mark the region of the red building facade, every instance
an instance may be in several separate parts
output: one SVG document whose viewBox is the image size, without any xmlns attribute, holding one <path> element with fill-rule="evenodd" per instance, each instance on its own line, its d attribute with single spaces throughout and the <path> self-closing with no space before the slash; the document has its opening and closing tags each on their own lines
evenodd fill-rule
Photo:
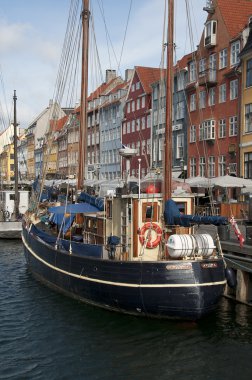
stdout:
<svg viewBox="0 0 252 380">
<path fill-rule="evenodd" d="M 209 3 L 208 16 L 198 49 L 193 57 L 188 63 L 188 83 L 186 88 L 190 123 L 188 133 L 188 176 L 193 177 L 197 175 L 211 177 L 228 174 L 239 175 L 239 143 L 240 101 L 239 97 L 240 87 L 239 54 L 243 46 L 243 38 L 242 33 L 252 13 L 252 3 L 245 0 L 217 0 Z"/>
<path fill-rule="evenodd" d="M 123 123 L 122 124 L 122 144 L 138 151 L 137 152 L 136 156 L 132 158 L 130 176 L 138 176 L 139 164 L 139 159 L 141 159 L 140 169 L 141 171 L 140 175 L 142 179 L 149 172 L 151 157 L 151 106 L 152 102 L 151 97 L 152 91 L 151 84 L 160 79 L 160 75 L 161 69 L 156 68 L 136 66 L 133 74 L 126 101 Z M 122 164 L 122 173 L 125 174 L 125 163 L 123 159 Z"/>
</svg>

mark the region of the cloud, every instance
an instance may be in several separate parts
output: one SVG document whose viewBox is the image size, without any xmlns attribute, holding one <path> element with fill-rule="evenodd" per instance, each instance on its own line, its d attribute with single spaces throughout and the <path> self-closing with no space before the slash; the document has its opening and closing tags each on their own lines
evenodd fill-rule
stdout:
<svg viewBox="0 0 252 380">
<path fill-rule="evenodd" d="M 26 42 L 27 34 L 33 28 L 27 23 L 24 24 L 20 23 L 16 23 L 10 24 L 5 21 L 4 19 L 0 20 L 0 53 L 13 53 L 13 51 L 21 50 L 26 46 Z"/>
</svg>

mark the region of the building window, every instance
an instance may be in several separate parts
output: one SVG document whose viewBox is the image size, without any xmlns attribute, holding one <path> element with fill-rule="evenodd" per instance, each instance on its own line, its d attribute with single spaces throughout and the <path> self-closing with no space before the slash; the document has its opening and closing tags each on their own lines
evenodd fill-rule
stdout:
<svg viewBox="0 0 252 380">
<path fill-rule="evenodd" d="M 201 109 L 206 107 L 206 91 L 200 91 L 199 98 L 199 108 Z"/>
<path fill-rule="evenodd" d="M 240 41 L 238 40 L 231 44 L 231 49 L 230 54 L 231 54 L 230 58 L 230 62 L 231 66 L 233 66 L 239 63 L 240 44 Z"/>
<path fill-rule="evenodd" d="M 199 75 L 200 77 L 205 75 L 206 65 L 206 58 L 202 58 L 201 60 L 200 58 L 199 65 Z"/>
<path fill-rule="evenodd" d="M 249 133 L 252 132 L 252 103 L 248 104 L 246 104 L 245 107 L 245 133 Z"/>
<path fill-rule="evenodd" d="M 181 134 L 177 135 L 177 145 L 176 154 L 176 158 L 183 158 L 184 154 L 184 134 Z"/>
<path fill-rule="evenodd" d="M 231 81 L 230 82 L 230 100 L 233 100 L 237 98 L 238 96 L 238 79 L 236 79 Z"/>
<path fill-rule="evenodd" d="M 217 22 L 214 20 L 210 20 L 212 21 L 208 21 L 205 25 L 204 34 L 204 46 L 212 46 L 216 45 L 216 30 Z"/>
<path fill-rule="evenodd" d="M 127 105 L 127 113 L 130 113 L 130 102 L 128 102 Z"/>
<path fill-rule="evenodd" d="M 127 134 L 131 133 L 130 132 L 130 122 L 127 122 Z"/>
<path fill-rule="evenodd" d="M 244 156 L 244 178 L 251 179 L 252 179 L 252 154 L 250 151 L 249 153 L 245 153 Z"/>
<path fill-rule="evenodd" d="M 132 132 L 135 132 L 135 120 L 133 119 L 131 123 L 131 126 Z M 129 131 L 129 133 L 130 133 L 130 132 Z"/>
<path fill-rule="evenodd" d="M 145 96 L 143 96 L 142 99 L 142 108 L 146 107 L 145 106 Z"/>
<path fill-rule="evenodd" d="M 140 98 L 137 99 L 137 104 L 136 109 L 139 110 L 140 108 Z"/>
<path fill-rule="evenodd" d="M 229 118 L 229 136 L 236 136 L 238 132 L 238 123 L 237 116 L 233 116 Z"/>
<path fill-rule="evenodd" d="M 211 120 L 207 120 L 202 123 L 202 129 L 200 129 L 200 133 L 202 138 L 202 140 L 214 140 L 215 138 L 215 121 L 210 119 Z"/>
<path fill-rule="evenodd" d="M 226 156 L 222 155 L 220 157 L 219 155 L 218 162 L 218 173 L 219 171 L 218 175 L 220 176 L 224 176 L 226 173 Z"/>
<path fill-rule="evenodd" d="M 205 157 L 200 157 L 199 171 L 199 175 L 203 177 L 205 176 Z"/>
<path fill-rule="evenodd" d="M 211 178 L 215 176 L 215 158 L 214 156 L 210 156 L 208 160 L 208 177 Z"/>
<path fill-rule="evenodd" d="M 211 106 L 215 105 L 215 88 L 211 88 L 209 89 L 209 93 L 208 102 L 209 106 Z"/>
<path fill-rule="evenodd" d="M 227 102 L 226 101 L 226 84 L 222 84 L 221 86 L 220 84 L 219 91 L 219 103 Z"/>
<path fill-rule="evenodd" d="M 190 158 L 190 175 L 191 177 L 195 177 L 196 175 L 196 159 L 197 158 L 194 157 Z"/>
<path fill-rule="evenodd" d="M 189 81 L 192 82 L 196 81 L 196 66 L 195 61 L 191 61 L 189 64 Z"/>
<path fill-rule="evenodd" d="M 222 50 L 219 53 L 219 69 L 223 69 L 223 68 L 227 67 L 227 50 L 226 48 Z"/>
<path fill-rule="evenodd" d="M 220 119 L 219 122 L 219 138 L 225 138 L 226 136 L 226 120 L 224 119 Z"/>
<path fill-rule="evenodd" d="M 184 88 L 184 75 L 181 73 L 183 72 L 179 72 L 177 76 L 177 89 L 178 91 L 182 91 Z"/>
<path fill-rule="evenodd" d="M 135 101 L 133 101 L 131 102 L 132 112 L 136 111 L 135 110 Z"/>
<path fill-rule="evenodd" d="M 246 68 L 246 87 L 248 87 L 252 86 L 252 58 L 248 60 L 247 59 Z"/>
<path fill-rule="evenodd" d="M 136 85 L 136 90 L 139 90 L 140 88 L 140 82 L 137 82 Z"/>
<path fill-rule="evenodd" d="M 229 166 L 229 173 L 232 174 L 237 175 L 237 163 L 230 163 Z"/>
<path fill-rule="evenodd" d="M 184 102 L 182 101 L 183 102 L 178 102 L 176 105 L 176 118 L 177 120 L 180 119 L 184 118 Z"/>
<path fill-rule="evenodd" d="M 216 81 L 216 53 L 209 55 L 209 80 L 212 81 Z"/>
<path fill-rule="evenodd" d="M 194 93 L 195 94 L 191 94 L 190 97 L 190 111 L 192 111 L 196 110 L 196 94 Z"/>
<path fill-rule="evenodd" d="M 190 143 L 196 142 L 196 127 L 195 125 L 191 125 L 190 128 Z"/>
<path fill-rule="evenodd" d="M 142 117 L 142 130 L 145 129 L 145 117 Z"/>
</svg>

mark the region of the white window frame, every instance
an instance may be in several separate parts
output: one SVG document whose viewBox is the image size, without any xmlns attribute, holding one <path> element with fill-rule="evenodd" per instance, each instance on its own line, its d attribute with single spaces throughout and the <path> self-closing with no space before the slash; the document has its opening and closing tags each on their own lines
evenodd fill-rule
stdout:
<svg viewBox="0 0 252 380">
<path fill-rule="evenodd" d="M 252 103 L 247 103 L 249 104 L 245 104 L 244 110 L 245 114 L 245 133 L 251 133 L 252 131 Z"/>
<path fill-rule="evenodd" d="M 238 132 L 238 117 L 236 116 L 232 116 L 230 117 L 229 118 L 229 135 L 230 137 L 235 136 L 237 136 Z"/>
<path fill-rule="evenodd" d="M 224 49 L 219 52 L 219 69 L 223 69 L 223 68 L 227 67 L 227 56 L 228 58 L 227 48 Z"/>
<path fill-rule="evenodd" d="M 230 81 L 230 100 L 233 100 L 238 98 L 238 79 L 237 79 Z"/>
<path fill-rule="evenodd" d="M 226 83 L 225 83 L 219 86 L 219 103 L 223 103 L 226 102 L 226 92 L 227 94 L 226 87 Z"/>
<path fill-rule="evenodd" d="M 190 111 L 195 111 L 196 109 L 196 93 L 192 94 L 190 96 Z"/>
<path fill-rule="evenodd" d="M 226 129 L 227 131 L 226 124 L 226 119 L 220 119 L 219 122 L 219 138 L 225 138 L 226 136 Z"/>
<path fill-rule="evenodd" d="M 239 57 L 240 49 L 240 40 L 237 40 L 231 44 L 230 53 L 230 65 L 231 67 L 238 64 L 240 61 Z"/>
<path fill-rule="evenodd" d="M 190 128 L 190 143 L 192 143 L 196 142 L 196 127 L 195 125 L 191 125 Z"/>
<path fill-rule="evenodd" d="M 184 134 L 178 134 L 176 140 L 176 158 L 179 159 L 183 158 L 184 156 Z"/>
</svg>

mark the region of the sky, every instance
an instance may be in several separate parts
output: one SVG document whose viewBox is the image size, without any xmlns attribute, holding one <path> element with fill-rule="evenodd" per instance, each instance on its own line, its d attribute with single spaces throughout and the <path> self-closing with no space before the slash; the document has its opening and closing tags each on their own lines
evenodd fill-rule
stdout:
<svg viewBox="0 0 252 380">
<path fill-rule="evenodd" d="M 0 113 L 4 113 L 6 122 L 8 123 L 7 113 L 12 119 L 13 105 L 13 90 L 17 91 L 17 118 L 21 128 L 26 128 L 48 105 L 54 94 L 55 86 L 67 23 L 71 0 L 0 0 Z M 105 70 L 109 68 L 116 69 L 119 74 L 123 76 L 125 69 L 140 66 L 160 67 L 165 0 L 90 0 L 90 5 L 93 18 L 97 44 L 102 73 L 105 75 Z M 206 0 L 187 0 L 189 5 L 193 34 L 193 42 L 190 43 L 186 15 L 185 0 L 175 0 L 175 24 L 176 58 L 180 58 L 194 49 L 198 45 L 203 30 L 207 15 L 203 10 Z M 90 84 L 89 91 L 94 90 L 100 83 L 103 78 L 98 78 Z M 0 130 L 7 127 L 0 116 Z M 119 69 L 118 62 L 122 50 L 122 55 Z M 114 50 L 118 60 L 114 60 Z"/>
</svg>

